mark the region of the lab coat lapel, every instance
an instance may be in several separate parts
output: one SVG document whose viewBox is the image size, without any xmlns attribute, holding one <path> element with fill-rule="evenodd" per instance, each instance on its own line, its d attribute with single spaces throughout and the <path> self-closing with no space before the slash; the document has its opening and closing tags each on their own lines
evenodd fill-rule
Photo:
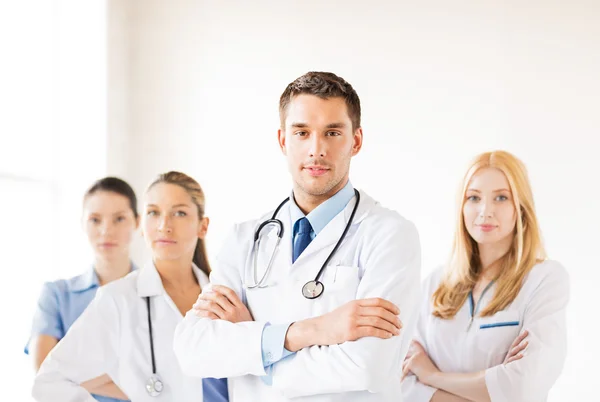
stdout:
<svg viewBox="0 0 600 402">
<path fill-rule="evenodd" d="M 160 295 L 164 293 L 164 289 L 159 275 L 152 261 L 148 260 L 140 270 L 137 279 L 137 288 L 138 296 L 142 298 L 147 297 L 151 297 Z"/>
<path fill-rule="evenodd" d="M 323 251 L 327 251 L 327 255 L 331 252 L 339 240 L 350 218 L 351 214 L 356 202 L 356 197 L 354 197 L 343 210 L 334 217 L 312 241 L 297 259 L 295 264 L 301 263 L 314 254 Z M 372 207 L 374 201 L 367 195 L 363 192 L 360 192 L 361 197 L 359 205 L 353 221 L 353 226 L 359 223 L 367 214 Z"/>
</svg>

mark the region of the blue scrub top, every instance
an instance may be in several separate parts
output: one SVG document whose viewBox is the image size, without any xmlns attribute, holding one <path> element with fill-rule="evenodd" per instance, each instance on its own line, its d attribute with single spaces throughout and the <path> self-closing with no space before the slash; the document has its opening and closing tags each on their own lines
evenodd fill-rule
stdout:
<svg viewBox="0 0 600 402">
<path fill-rule="evenodd" d="M 42 335 L 48 335 L 61 340 L 74 322 L 84 311 L 95 296 L 96 292 L 100 285 L 95 269 L 91 268 L 83 274 L 69 279 L 64 279 L 45 283 L 38 301 L 34 316 L 30 340 L 35 336 Z M 96 400 L 103 402 L 122 402 L 122 400 L 93 395 Z M 25 353 L 29 355 L 29 340 L 25 348 Z M 132 271 L 136 266 L 132 265 Z"/>
</svg>

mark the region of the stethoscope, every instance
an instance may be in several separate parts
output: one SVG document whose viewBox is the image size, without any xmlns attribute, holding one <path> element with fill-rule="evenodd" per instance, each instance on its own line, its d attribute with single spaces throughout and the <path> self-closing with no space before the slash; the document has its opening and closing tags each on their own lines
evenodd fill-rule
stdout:
<svg viewBox="0 0 600 402">
<path fill-rule="evenodd" d="M 246 289 L 265 288 L 269 286 L 265 282 L 270 272 L 277 251 L 280 243 L 283 236 L 284 228 L 282 221 L 276 218 L 278 213 L 283 206 L 289 201 L 289 197 L 279 204 L 274 212 L 272 217 L 260 224 L 254 234 L 254 239 L 252 252 L 253 254 L 253 268 L 254 284 L 246 284 Z M 302 295 L 307 299 L 315 299 L 322 295 L 324 291 L 324 284 L 319 280 L 324 270 L 344 239 L 351 225 L 360 202 L 360 195 L 359 191 L 355 189 L 356 201 L 348 222 L 341 236 L 333 249 L 319 270 L 314 280 L 311 280 L 302 287 Z M 263 229 L 271 224 L 277 228 L 277 239 L 274 250 L 270 258 L 265 272 L 258 281 L 258 272 L 257 261 L 261 238 L 260 234 Z"/>
<path fill-rule="evenodd" d="M 150 346 L 152 366 L 152 374 L 148 380 L 146 384 L 146 389 L 149 395 L 153 397 L 159 396 L 163 390 L 164 386 L 162 381 L 156 372 L 156 366 L 154 349 L 153 342 L 153 336 L 151 316 L 150 297 L 145 297 L 146 301 L 149 332 Z"/>
</svg>

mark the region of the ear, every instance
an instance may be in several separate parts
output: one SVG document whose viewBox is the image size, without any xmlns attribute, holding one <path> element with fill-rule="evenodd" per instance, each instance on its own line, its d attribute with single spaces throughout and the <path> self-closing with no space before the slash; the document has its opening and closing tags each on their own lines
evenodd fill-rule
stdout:
<svg viewBox="0 0 600 402">
<path fill-rule="evenodd" d="M 198 231 L 198 238 L 200 239 L 204 239 L 206 236 L 209 224 L 210 221 L 208 217 L 205 217 L 201 219 Z"/>
<path fill-rule="evenodd" d="M 363 133 L 362 128 L 359 128 L 355 130 L 353 138 L 352 156 L 354 156 L 362 149 Z"/>
<path fill-rule="evenodd" d="M 285 130 L 280 128 L 278 131 L 278 140 L 280 148 L 283 154 L 287 156 Z"/>
<path fill-rule="evenodd" d="M 140 223 L 141 219 L 139 215 L 138 215 L 136 219 L 135 217 L 135 230 L 139 229 L 140 225 Z"/>
</svg>

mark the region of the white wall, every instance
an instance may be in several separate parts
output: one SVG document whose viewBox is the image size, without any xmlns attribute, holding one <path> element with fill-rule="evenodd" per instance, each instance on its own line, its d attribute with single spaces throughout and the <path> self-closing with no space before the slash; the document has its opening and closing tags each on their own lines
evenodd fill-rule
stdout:
<svg viewBox="0 0 600 402">
<path fill-rule="evenodd" d="M 82 197 L 87 186 L 106 172 L 106 24 L 105 1 L 51 0 L 25 0 L 0 3 L 0 45 L 2 61 L 0 65 L 0 210 L 2 214 L 0 237 L 0 252 L 2 256 L 2 280 L 0 284 L 0 308 L 3 325 L 3 337 L 0 346 L 0 377 L 8 381 L 2 392 L 2 400 L 29 401 L 34 367 L 22 351 L 30 334 L 34 308 L 43 282 L 75 275 L 90 267 L 90 253 L 80 225 Z"/>
<path fill-rule="evenodd" d="M 550 401 L 582 400 L 596 393 L 591 366 L 600 356 L 592 298 L 600 278 L 595 250 L 600 242 L 597 187 L 599 134 L 600 72 L 600 4 L 596 2 L 528 1 L 511 4 L 425 2 L 267 2 L 131 0 L 111 3 L 110 16 L 120 15 L 126 44 L 112 42 L 108 57 L 122 58 L 121 72 L 130 79 L 108 83 L 117 89 L 109 100 L 124 103 L 129 160 L 119 168 L 141 191 L 156 174 L 174 168 L 197 177 L 208 195 L 208 213 L 212 219 L 208 247 L 213 256 L 230 225 L 275 207 L 290 189 L 289 176 L 276 142 L 278 96 L 290 81 L 308 70 L 333 70 L 353 84 L 362 99 L 365 145 L 353 162 L 351 182 L 414 221 L 421 232 L 424 275 L 443 262 L 449 250 L 454 222 L 454 194 L 469 158 L 482 151 L 505 148 L 522 158 L 529 168 L 549 255 L 566 265 L 572 278 L 572 300 L 569 311 L 569 357 L 564 373 L 552 393 Z M 111 108 L 110 119 L 124 114 Z"/>
</svg>

